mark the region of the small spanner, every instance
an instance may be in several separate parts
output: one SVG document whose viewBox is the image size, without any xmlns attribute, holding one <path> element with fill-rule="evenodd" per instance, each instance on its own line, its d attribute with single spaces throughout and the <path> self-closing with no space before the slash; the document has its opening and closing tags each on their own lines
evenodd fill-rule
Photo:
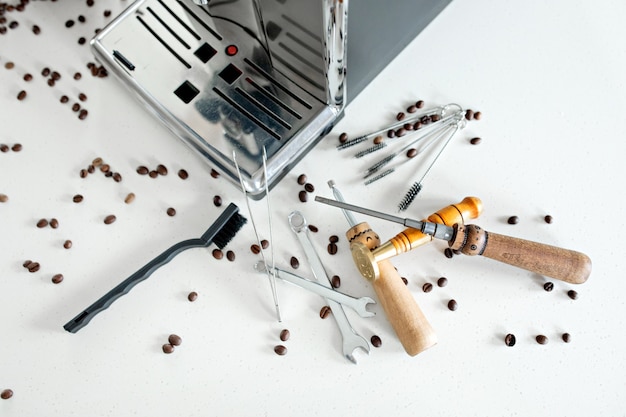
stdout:
<svg viewBox="0 0 626 417">
<path fill-rule="evenodd" d="M 268 266 L 271 273 L 275 271 L 275 276 L 280 279 L 300 287 L 306 289 L 327 299 L 333 300 L 354 310 L 360 316 L 365 318 L 375 316 L 375 312 L 367 311 L 367 304 L 375 304 L 375 301 L 369 297 L 363 297 L 357 298 L 340 292 L 316 282 L 276 267 L 272 269 L 262 261 L 258 261 L 254 266 L 255 270 L 262 273 L 266 273 Z"/>
<path fill-rule="evenodd" d="M 310 265 L 314 276 L 320 283 L 329 288 L 332 288 L 330 281 L 315 249 L 308 233 L 307 223 L 305 218 L 299 211 L 293 211 L 288 217 L 289 223 L 293 232 L 295 233 L 304 250 L 305 254 Z M 331 299 L 326 298 L 327 303 L 331 309 L 335 320 L 342 336 L 342 345 L 344 357 L 356 364 L 356 360 L 352 353 L 358 348 L 360 348 L 369 354 L 369 345 L 363 337 L 357 334 L 350 324 L 341 304 Z"/>
</svg>

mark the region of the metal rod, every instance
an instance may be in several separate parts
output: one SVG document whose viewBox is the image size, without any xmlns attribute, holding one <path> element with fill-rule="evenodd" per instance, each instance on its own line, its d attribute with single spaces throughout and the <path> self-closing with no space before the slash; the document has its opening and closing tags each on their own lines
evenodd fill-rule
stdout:
<svg viewBox="0 0 626 417">
<path fill-rule="evenodd" d="M 340 202 L 345 202 L 342 194 L 335 184 L 334 180 L 328 180 L 328 184 L 331 189 L 336 200 Z M 343 210 L 344 215 L 350 226 L 353 227 L 357 225 L 357 222 L 353 215 L 351 211 Z"/>
</svg>

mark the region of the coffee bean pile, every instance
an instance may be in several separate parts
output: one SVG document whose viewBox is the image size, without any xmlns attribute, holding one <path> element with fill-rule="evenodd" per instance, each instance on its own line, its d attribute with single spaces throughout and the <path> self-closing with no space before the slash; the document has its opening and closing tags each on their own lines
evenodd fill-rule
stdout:
<svg viewBox="0 0 626 417">
<path fill-rule="evenodd" d="M 18 143 L 16 143 L 11 146 L 10 146 L 6 144 L 0 144 L 0 152 L 3 153 L 7 153 L 10 151 L 16 152 L 20 152 L 23 148 L 22 144 Z"/>
<path fill-rule="evenodd" d="M 287 353 L 287 347 L 282 344 L 279 344 L 274 346 L 274 351 L 277 355 L 282 356 L 286 355 Z M 286 342 L 290 337 L 290 332 L 288 329 L 284 329 L 280 331 L 279 337 L 282 342 Z"/>
<path fill-rule="evenodd" d="M 305 188 L 299 191 L 298 196 L 299 201 L 304 203 L 308 201 L 308 194 L 315 192 L 315 186 L 311 183 L 309 183 L 306 174 L 300 174 L 297 178 L 297 183 Z"/>
<path fill-rule="evenodd" d="M 122 176 L 119 172 L 113 171 L 110 164 L 106 163 L 101 157 L 97 157 L 89 164 L 88 164 L 86 168 L 82 168 L 79 172 L 79 176 L 82 178 L 87 178 L 91 174 L 93 174 L 97 171 L 101 172 L 105 177 L 110 178 L 114 181 L 118 183 L 122 181 Z"/>
<path fill-rule="evenodd" d="M 168 343 L 162 345 L 162 351 L 167 354 L 171 354 L 175 351 L 175 347 L 181 345 L 182 341 L 181 337 L 175 334 L 171 334 L 168 338 Z"/>
</svg>

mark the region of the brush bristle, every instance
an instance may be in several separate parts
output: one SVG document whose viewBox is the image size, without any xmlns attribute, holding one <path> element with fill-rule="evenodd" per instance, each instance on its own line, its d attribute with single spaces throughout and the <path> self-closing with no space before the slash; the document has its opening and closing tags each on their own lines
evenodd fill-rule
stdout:
<svg viewBox="0 0 626 417">
<path fill-rule="evenodd" d="M 348 148 L 358 144 L 368 139 L 367 135 L 364 135 L 351 140 L 350 140 L 338 145 L 337 148 L 339 150 L 347 149 Z"/>
<path fill-rule="evenodd" d="M 247 223 L 247 219 L 240 214 L 239 213 L 235 213 L 220 230 L 214 237 L 213 242 L 219 249 L 223 249 L 243 226 Z"/>
<path fill-rule="evenodd" d="M 399 211 L 403 211 L 407 209 L 417 196 L 420 191 L 421 191 L 422 187 L 420 183 L 416 182 L 411 187 L 407 192 L 402 200 L 398 205 Z"/>
<path fill-rule="evenodd" d="M 355 158 L 360 158 L 367 155 L 375 152 L 386 147 L 388 145 L 384 142 L 382 142 L 366 149 L 358 152 L 355 154 Z"/>
</svg>

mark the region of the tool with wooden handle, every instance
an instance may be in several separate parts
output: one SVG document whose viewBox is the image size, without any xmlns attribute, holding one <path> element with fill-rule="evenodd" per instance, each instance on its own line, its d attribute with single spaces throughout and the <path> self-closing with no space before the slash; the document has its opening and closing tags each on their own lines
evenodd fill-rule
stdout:
<svg viewBox="0 0 626 417">
<path fill-rule="evenodd" d="M 363 275 L 375 277 L 380 273 L 380 261 L 410 250 L 414 247 L 413 241 L 421 238 L 422 233 L 448 241 L 450 248 L 458 250 L 467 255 L 480 255 L 533 272 L 574 284 L 585 283 L 591 272 L 591 261 L 588 256 L 582 253 L 536 242 L 488 232 L 476 225 L 465 226 L 458 224 L 451 226 L 402 218 L 344 203 L 316 197 L 316 201 L 380 218 L 405 225 L 410 228 L 400 233 L 372 253 L 365 245 L 356 242 L 351 246 L 352 254 Z"/>
</svg>

